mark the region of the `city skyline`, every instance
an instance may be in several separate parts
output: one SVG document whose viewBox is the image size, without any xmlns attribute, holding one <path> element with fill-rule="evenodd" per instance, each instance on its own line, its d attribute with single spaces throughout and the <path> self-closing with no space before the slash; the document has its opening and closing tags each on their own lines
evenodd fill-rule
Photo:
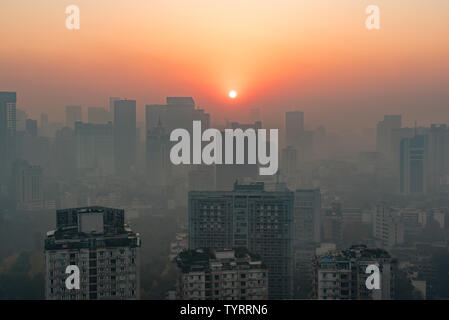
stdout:
<svg viewBox="0 0 449 320">
<path fill-rule="evenodd" d="M 337 2 L 325 0 L 303 3 L 288 1 L 275 2 L 229 1 L 218 5 L 199 0 L 189 5 L 177 0 L 165 2 L 135 0 L 127 6 L 123 16 L 123 3 L 77 1 L 81 17 L 80 30 L 67 30 L 64 24 L 66 3 L 43 2 L 39 4 L 27 0 L 19 3 L 7 0 L 0 15 L 1 21 L 9 27 L 0 30 L 4 45 L 0 55 L 1 89 L 19 92 L 18 105 L 37 118 L 36 109 L 61 117 L 65 105 L 106 106 L 106 97 L 119 96 L 137 100 L 137 115 L 143 117 L 145 103 L 160 103 L 165 96 L 195 96 L 199 106 L 206 108 L 219 119 L 235 117 L 255 107 L 261 108 L 263 117 L 275 123 L 281 119 L 276 110 L 299 108 L 308 113 L 312 123 L 325 125 L 333 130 L 344 128 L 348 123 L 343 114 L 350 112 L 356 115 L 362 127 L 388 110 L 409 115 L 408 124 L 418 120 L 425 125 L 448 117 L 445 109 L 449 101 L 446 91 L 449 83 L 447 57 L 449 50 L 447 38 L 448 23 L 443 13 L 449 4 L 438 0 L 429 1 L 424 5 L 418 1 L 399 1 L 379 4 L 381 24 L 380 30 L 367 30 L 364 25 L 367 15 L 364 10 L 371 2 L 346 0 Z M 230 99 L 227 93 L 232 90 L 238 91 L 237 99 Z"/>
</svg>

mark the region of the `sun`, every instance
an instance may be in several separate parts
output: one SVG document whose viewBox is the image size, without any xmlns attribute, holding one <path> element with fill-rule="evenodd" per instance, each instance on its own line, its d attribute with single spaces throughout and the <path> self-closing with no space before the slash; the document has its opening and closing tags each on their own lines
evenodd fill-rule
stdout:
<svg viewBox="0 0 449 320">
<path fill-rule="evenodd" d="M 237 96 L 237 92 L 234 90 L 229 91 L 229 94 L 228 94 L 231 99 L 235 99 Z"/>
</svg>

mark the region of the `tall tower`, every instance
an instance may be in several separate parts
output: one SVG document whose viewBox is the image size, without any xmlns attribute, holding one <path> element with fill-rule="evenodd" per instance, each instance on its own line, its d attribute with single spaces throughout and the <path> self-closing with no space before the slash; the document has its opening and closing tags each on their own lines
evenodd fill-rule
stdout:
<svg viewBox="0 0 449 320">
<path fill-rule="evenodd" d="M 304 112 L 300 111 L 290 111 L 285 114 L 286 139 L 286 146 L 292 146 L 297 147 L 298 145 L 299 139 L 304 130 Z"/>
<path fill-rule="evenodd" d="M 189 196 L 189 249 L 196 249 L 204 248 L 221 249 L 243 247 L 254 253 L 259 255 L 268 268 L 269 294 L 270 299 L 288 299 L 292 297 L 293 289 L 293 253 L 292 249 L 293 229 L 293 192 L 287 190 L 270 192 L 264 190 L 264 183 L 261 182 L 247 185 L 235 184 L 233 191 L 190 191 Z"/>
<path fill-rule="evenodd" d="M 114 153 L 116 173 L 119 174 L 126 174 L 130 172 L 136 161 L 136 100 L 116 100 L 114 103 Z"/>
<path fill-rule="evenodd" d="M 294 232 L 295 246 L 300 246 L 309 243 L 319 243 L 321 239 L 321 196 L 320 189 L 300 189 L 295 191 L 294 210 L 294 219 L 295 223 L 294 228 Z"/>
<path fill-rule="evenodd" d="M 86 207 L 60 210 L 56 211 L 56 230 L 48 231 L 45 240 L 45 265 L 46 269 L 45 294 L 47 300 L 85 300 L 108 299 L 140 299 L 140 263 L 139 249 L 141 244 L 139 234 L 132 231 L 124 222 L 124 210 L 101 207 Z M 66 287 L 65 281 L 68 276 L 65 272 L 68 265 L 76 265 L 80 272 L 80 289 L 70 289 Z"/>
<path fill-rule="evenodd" d="M 415 135 L 414 137 L 402 139 L 400 147 L 400 192 L 404 194 L 421 194 L 427 192 L 427 156 L 427 135 Z"/>
<path fill-rule="evenodd" d="M 15 155 L 15 145 L 16 123 L 16 92 L 0 92 L 0 183 L 5 177 L 9 171 L 11 163 L 14 159 Z"/>
</svg>

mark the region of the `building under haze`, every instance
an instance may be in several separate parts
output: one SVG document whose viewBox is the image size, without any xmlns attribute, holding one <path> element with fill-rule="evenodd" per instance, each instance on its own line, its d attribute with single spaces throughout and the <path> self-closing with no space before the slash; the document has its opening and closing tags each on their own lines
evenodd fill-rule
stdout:
<svg viewBox="0 0 449 320">
<path fill-rule="evenodd" d="M 376 135 L 377 135 L 376 142 L 376 150 L 384 154 L 386 158 L 392 160 L 394 149 L 392 143 L 392 131 L 396 129 L 400 129 L 402 126 L 402 115 L 384 115 L 384 119 L 377 124 Z"/>
<path fill-rule="evenodd" d="M 146 140 L 146 169 L 148 178 L 150 183 L 155 186 L 163 186 L 167 185 L 168 180 L 172 165 L 170 159 L 170 148 L 171 144 L 169 134 L 160 121 L 158 126 L 147 131 Z"/>
<path fill-rule="evenodd" d="M 66 118 L 66 126 L 67 126 L 73 129 L 75 124 L 75 122 L 79 122 L 82 121 L 82 110 L 81 106 L 66 106 L 65 112 Z"/>
<path fill-rule="evenodd" d="M 320 232 L 321 234 L 321 194 L 320 189 L 299 189 L 295 191 L 294 206 L 294 240 L 295 246 L 300 246 L 309 243 L 319 243 L 321 239 Z"/>
<path fill-rule="evenodd" d="M 158 127 L 159 121 L 161 121 L 168 132 L 178 128 L 182 128 L 188 130 L 191 134 L 193 122 L 197 120 L 201 121 L 203 131 L 209 127 L 210 123 L 210 115 L 202 109 L 196 108 L 193 98 L 189 97 L 166 97 L 166 104 L 162 105 L 146 105 L 146 131 L 151 130 Z"/>
<path fill-rule="evenodd" d="M 268 270 L 259 257 L 250 253 L 245 248 L 241 248 L 237 250 L 189 250 L 181 252 L 176 259 L 180 272 L 177 285 L 177 299 L 184 300 L 264 300 L 268 299 Z"/>
<path fill-rule="evenodd" d="M 349 249 L 338 251 L 331 251 L 316 256 L 313 263 L 313 289 L 312 298 L 322 300 L 393 300 L 395 296 L 395 284 L 396 264 L 387 251 L 376 248 L 371 249 L 364 246 L 353 246 Z M 378 266 L 380 273 L 380 289 L 369 290 L 365 284 L 367 278 L 370 274 L 365 272 L 369 265 L 374 265 Z"/>
<path fill-rule="evenodd" d="M 285 113 L 285 118 L 286 140 L 286 146 L 292 146 L 297 147 L 299 139 L 304 130 L 304 112 L 300 111 L 290 111 Z"/>
<path fill-rule="evenodd" d="M 0 184 L 5 178 L 9 171 L 11 163 L 14 160 L 15 148 L 16 120 L 16 92 L 0 92 Z"/>
<path fill-rule="evenodd" d="M 137 131 L 136 126 L 136 100 L 114 100 L 114 157 L 116 173 L 120 175 L 129 173 L 135 165 L 136 161 L 137 145 L 137 139 L 136 135 Z"/>
<path fill-rule="evenodd" d="M 124 299 L 140 299 L 140 262 L 139 249 L 141 244 L 139 234 L 134 233 L 124 222 L 124 210 L 101 207 L 87 207 L 61 210 L 56 211 L 56 230 L 48 231 L 45 240 L 45 296 L 47 300 L 79 300 Z M 66 289 L 65 281 L 68 276 L 65 272 L 68 265 L 77 265 L 80 271 L 80 289 Z"/>
<path fill-rule="evenodd" d="M 292 297 L 293 283 L 293 193 L 287 190 L 269 192 L 264 190 L 264 182 L 245 185 L 235 184 L 233 191 L 189 191 L 188 209 L 189 213 L 189 249 L 195 249 L 208 248 L 213 249 L 246 248 L 252 253 L 260 255 L 263 263 L 267 266 L 269 281 L 269 299 L 287 299 Z"/>
<path fill-rule="evenodd" d="M 96 124 L 77 122 L 75 125 L 75 129 L 76 153 L 77 157 L 76 159 L 78 174 L 90 174 L 103 176 L 113 174 L 115 169 L 114 166 L 114 142 L 113 127 L 112 123 L 104 124 Z"/>
<path fill-rule="evenodd" d="M 422 194 L 427 192 L 428 166 L 428 152 L 427 135 L 415 135 L 414 137 L 402 139 L 400 147 L 400 192 L 403 194 Z"/>
<path fill-rule="evenodd" d="M 43 170 L 40 166 L 30 165 L 27 161 L 21 160 L 15 161 L 12 169 L 13 183 L 13 191 L 15 195 L 16 208 L 22 210 L 38 210 L 44 208 L 44 200 L 43 177 Z"/>
</svg>

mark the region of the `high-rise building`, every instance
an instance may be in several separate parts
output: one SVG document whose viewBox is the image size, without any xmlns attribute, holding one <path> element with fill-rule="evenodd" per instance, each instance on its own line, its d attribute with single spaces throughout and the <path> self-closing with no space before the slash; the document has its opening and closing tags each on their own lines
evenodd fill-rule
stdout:
<svg viewBox="0 0 449 320">
<path fill-rule="evenodd" d="M 40 128 L 43 129 L 47 128 L 48 124 L 48 114 L 44 113 L 42 113 L 40 117 Z"/>
<path fill-rule="evenodd" d="M 392 132 L 394 129 L 398 129 L 402 127 L 402 115 L 384 115 L 384 120 L 378 122 L 377 127 L 376 136 L 377 134 L 376 145 L 376 150 L 384 154 L 390 160 L 393 154 L 392 147 Z"/>
<path fill-rule="evenodd" d="M 77 156 L 76 160 L 77 164 L 78 173 L 93 173 L 101 176 L 113 174 L 115 169 L 114 166 L 114 144 L 113 127 L 112 123 L 104 124 L 89 124 L 78 122 L 75 125 L 75 135 Z"/>
<path fill-rule="evenodd" d="M 85 300 L 108 299 L 140 299 L 140 262 L 139 249 L 141 244 L 139 234 L 132 231 L 129 226 L 124 223 L 124 210 L 101 207 L 86 207 L 80 208 L 57 210 L 56 215 L 56 230 L 47 232 L 45 240 L 45 295 L 47 300 Z M 65 282 L 69 275 L 65 273 L 68 265 L 74 265 L 78 267 L 80 272 L 80 289 L 67 289 Z"/>
<path fill-rule="evenodd" d="M 300 246 L 306 243 L 319 243 L 321 239 L 321 194 L 320 189 L 299 189 L 295 191 L 294 208 L 294 232 L 295 246 Z"/>
<path fill-rule="evenodd" d="M 137 150 L 136 141 L 136 100 L 116 100 L 114 103 L 114 153 L 115 165 L 117 174 L 127 174 L 134 166 L 136 162 L 136 154 Z"/>
<path fill-rule="evenodd" d="M 218 250 L 214 251 L 201 249 L 184 251 L 179 254 L 176 260 L 181 272 L 178 279 L 177 292 L 177 298 L 181 300 L 264 300 L 268 299 L 268 271 L 260 259 L 250 253 L 245 249 L 240 248 L 236 250 Z"/>
<path fill-rule="evenodd" d="M 373 217 L 373 234 L 375 238 L 379 240 L 382 247 L 389 248 L 398 245 L 402 244 L 404 241 L 404 224 L 401 215 L 395 209 L 390 207 L 387 203 L 382 202 L 377 204 Z"/>
<path fill-rule="evenodd" d="M 217 190 L 232 190 L 234 183 L 240 179 L 244 178 L 248 178 L 256 180 L 259 174 L 259 164 L 249 164 L 248 142 L 248 138 L 244 138 L 244 144 L 243 148 L 244 152 L 243 164 L 237 164 L 237 139 L 234 137 L 233 148 L 233 164 L 219 164 L 215 165 L 216 170 L 215 171 L 216 176 L 215 178 Z M 256 147 L 258 144 L 257 130 L 262 129 L 262 124 L 259 120 L 253 123 L 249 123 L 229 122 L 227 125 L 227 129 L 234 129 L 232 130 L 241 129 L 244 133 L 248 129 L 253 129 L 255 133 L 255 137 Z M 222 154 L 225 154 L 225 145 L 223 142 L 222 147 Z M 257 146 L 256 148 L 256 154 L 257 152 Z"/>
<path fill-rule="evenodd" d="M 170 171 L 172 165 L 169 156 L 171 143 L 170 141 L 169 134 L 160 121 L 159 124 L 156 128 L 147 130 L 146 143 L 146 168 L 149 181 L 152 185 L 163 186 L 167 184 Z"/>
<path fill-rule="evenodd" d="M 23 210 L 38 210 L 44 208 L 43 173 L 41 166 L 34 166 L 23 160 L 18 160 L 14 162 L 12 173 L 13 177 L 13 190 L 15 193 L 16 208 Z"/>
<path fill-rule="evenodd" d="M 37 137 L 37 130 L 38 128 L 37 124 L 37 120 L 29 119 L 27 119 L 26 122 L 26 131 L 29 136 L 33 137 Z"/>
<path fill-rule="evenodd" d="M 201 121 L 203 130 L 209 128 L 210 116 L 202 109 L 196 108 L 193 98 L 189 97 L 166 97 L 166 105 L 146 105 L 146 131 L 156 128 L 161 120 L 168 133 L 177 128 L 182 128 L 188 130 L 191 134 L 193 121 L 197 120 Z"/>
<path fill-rule="evenodd" d="M 365 246 L 353 246 L 349 249 L 340 251 L 332 251 L 317 256 L 314 261 L 313 266 L 314 273 L 312 298 L 323 300 L 392 300 L 395 296 L 395 284 L 396 264 L 387 251 L 376 248 L 368 248 Z M 366 281 L 370 273 L 366 272 L 368 265 L 375 265 L 379 268 L 380 274 L 380 289 L 369 289 L 366 285 Z"/>
<path fill-rule="evenodd" d="M 88 107 L 88 123 L 97 124 L 104 124 L 108 123 L 110 116 L 109 112 L 105 109 L 100 107 Z"/>
<path fill-rule="evenodd" d="M 449 129 L 447 125 L 442 125 L 432 124 L 428 132 L 427 138 L 428 148 L 428 159 L 427 164 L 428 168 L 427 181 L 427 189 L 432 192 L 438 191 L 441 185 L 449 184 Z"/>
<path fill-rule="evenodd" d="M 76 146 L 76 142 L 74 132 L 74 130 L 68 127 L 64 127 L 57 130 L 55 134 L 55 138 L 51 168 L 57 177 L 63 177 L 74 178 L 77 172 L 76 167 L 77 163 Z"/>
<path fill-rule="evenodd" d="M 110 97 L 109 100 L 109 121 L 114 121 L 114 113 L 115 115 L 114 108 L 115 102 L 120 100 L 120 98 L 118 97 Z"/>
<path fill-rule="evenodd" d="M 274 299 L 287 299 L 292 297 L 293 283 L 293 252 L 292 248 L 293 230 L 293 192 L 287 191 L 276 191 L 270 192 L 264 190 L 264 182 L 245 185 L 235 184 L 233 191 L 189 191 L 189 249 L 205 248 L 220 249 L 244 247 L 254 254 L 258 254 L 267 267 L 269 280 L 269 298 Z"/>
<path fill-rule="evenodd" d="M 77 106 L 74 105 L 70 106 L 66 106 L 65 113 L 66 111 L 66 126 L 70 127 L 70 128 L 74 129 L 75 122 L 79 122 L 82 121 L 82 110 L 81 106 Z"/>
<path fill-rule="evenodd" d="M 300 137 L 304 131 L 304 112 L 300 111 L 290 111 L 285 114 L 286 139 L 286 146 L 298 146 L 298 144 Z"/>
<path fill-rule="evenodd" d="M 6 176 L 10 169 L 11 162 L 13 161 L 15 152 L 16 117 L 16 92 L 0 92 L 0 183 Z"/>
<path fill-rule="evenodd" d="M 400 147 L 400 192 L 403 194 L 422 194 L 427 192 L 428 156 L 428 151 L 427 135 L 415 135 L 414 137 L 402 139 Z"/>
</svg>

